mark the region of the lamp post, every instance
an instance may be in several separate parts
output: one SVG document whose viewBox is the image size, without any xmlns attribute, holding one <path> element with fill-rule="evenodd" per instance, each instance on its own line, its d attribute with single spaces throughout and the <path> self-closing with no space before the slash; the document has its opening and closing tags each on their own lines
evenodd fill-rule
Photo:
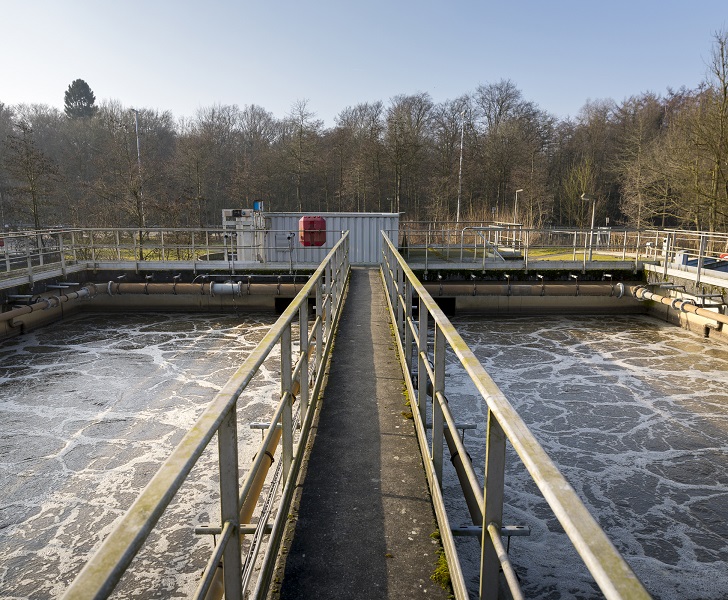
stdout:
<svg viewBox="0 0 728 600">
<path fill-rule="evenodd" d="M 523 189 L 517 189 L 515 192 L 514 213 L 513 217 L 514 219 L 514 223 L 516 223 L 518 219 L 517 212 L 517 208 L 518 196 L 519 192 L 523 192 Z"/>
<path fill-rule="evenodd" d="M 593 260 L 592 259 L 593 253 L 593 235 L 595 219 L 595 215 L 596 197 L 591 196 L 586 194 L 582 192 L 581 199 L 585 201 L 592 201 L 592 210 L 590 231 L 589 242 L 589 261 Z"/>
<path fill-rule="evenodd" d="M 137 152 L 139 180 L 139 187 L 140 205 L 141 213 L 142 227 L 146 227 L 145 213 L 144 209 L 142 169 L 141 163 L 140 146 L 138 122 L 138 109 L 132 109 L 135 115 L 135 128 Z"/>
<path fill-rule="evenodd" d="M 458 190 L 456 212 L 456 224 L 459 224 L 460 220 L 461 195 L 462 185 L 462 176 L 463 156 L 464 134 L 464 130 L 465 110 L 461 114 L 461 131 L 460 148 L 459 169 Z"/>
</svg>

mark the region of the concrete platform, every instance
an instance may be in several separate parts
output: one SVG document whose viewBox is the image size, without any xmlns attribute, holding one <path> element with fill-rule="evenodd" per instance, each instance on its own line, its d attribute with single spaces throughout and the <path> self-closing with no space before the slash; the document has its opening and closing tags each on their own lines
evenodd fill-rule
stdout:
<svg viewBox="0 0 728 600">
<path fill-rule="evenodd" d="M 282 554 L 269 597 L 277 599 L 378 599 L 447 598 L 449 594 L 429 579 L 437 564 L 439 543 L 429 537 L 437 529 L 412 420 L 408 419 L 404 384 L 389 323 L 386 302 L 378 270 L 354 269 L 336 340 L 328 381 L 312 430 L 312 450 L 302 469 L 294 505 L 282 546 Z"/>
</svg>

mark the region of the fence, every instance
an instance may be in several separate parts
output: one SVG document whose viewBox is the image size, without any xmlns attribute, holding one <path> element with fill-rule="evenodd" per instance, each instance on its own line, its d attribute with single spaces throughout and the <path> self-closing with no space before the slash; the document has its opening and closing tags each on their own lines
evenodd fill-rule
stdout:
<svg viewBox="0 0 728 600">
<path fill-rule="evenodd" d="M 468 594 L 441 491 L 443 471 L 444 441 L 448 446 L 471 517 L 481 539 L 480 580 L 480 598 L 495 600 L 498 596 L 499 570 L 503 571 L 513 598 L 522 598 L 517 578 L 500 537 L 511 534 L 502 525 L 506 441 L 510 442 L 606 597 L 626 599 L 649 598 L 649 595 L 524 423 L 406 263 L 386 234 L 382 268 L 407 388 L 412 400 L 415 425 L 456 599 L 467 599 Z M 457 434 L 456 416 L 451 413 L 446 396 L 445 353 L 447 345 L 454 352 L 488 407 L 485 474 L 482 488 L 462 441 Z M 432 429 L 429 441 L 426 433 L 428 414 L 431 415 Z M 413 317 L 413 300 L 417 296 L 418 318 Z"/>
<path fill-rule="evenodd" d="M 245 587 L 254 587 L 254 598 L 263 597 L 271 576 L 314 411 L 309 409 L 309 400 L 317 398 L 323 379 L 326 359 L 331 349 L 349 270 L 347 233 L 329 253 L 307 283 L 243 364 L 225 385 L 79 574 L 63 596 L 67 599 L 104 598 L 110 594 L 213 437 L 217 434 L 221 524 L 219 528 L 207 532 L 220 534 L 194 598 L 220 597 L 224 591 L 225 598 L 241 598 Z M 281 378 L 281 397 L 270 423 L 265 425 L 265 434 L 252 465 L 241 485 L 238 479 L 238 461 L 236 401 L 276 346 L 280 346 Z M 269 499 L 281 496 L 271 528 L 266 511 L 254 526 L 248 524 L 280 438 L 282 440 L 279 455 L 281 492 L 277 492 L 274 484 L 269 492 Z M 257 581 L 252 583 L 249 567 L 241 579 L 243 567 L 240 543 L 242 532 L 253 532 L 256 539 L 271 533 Z M 315 321 L 309 322 L 309 298 L 315 299 Z M 297 345 L 293 340 L 295 321 L 299 325 Z M 257 556 L 249 555 L 245 563 L 247 567 L 255 562 Z M 251 546 L 251 552 L 257 554 L 262 546 L 256 543 Z M 314 379 L 309 387 L 310 356 Z M 298 356 L 294 361 L 293 349 L 297 346 Z M 217 569 L 221 559 L 223 568 Z"/>
<path fill-rule="evenodd" d="M 225 270 L 233 274 L 238 270 L 269 267 L 292 270 L 301 263 L 312 269 L 321 262 L 297 242 L 295 232 L 266 230 L 264 236 L 254 239 L 246 245 L 246 238 L 237 232 L 223 229 L 150 229 L 116 228 L 112 229 L 80 229 L 16 232 L 4 235 L 0 255 L 0 284 L 7 282 L 14 285 L 31 284 L 43 278 L 62 277 L 79 270 L 103 268 L 133 270 L 176 269 L 182 270 L 215 269 Z M 325 255 L 341 237 L 341 232 L 337 232 L 332 243 L 317 249 Z M 271 256 L 280 262 L 271 263 Z"/>
</svg>

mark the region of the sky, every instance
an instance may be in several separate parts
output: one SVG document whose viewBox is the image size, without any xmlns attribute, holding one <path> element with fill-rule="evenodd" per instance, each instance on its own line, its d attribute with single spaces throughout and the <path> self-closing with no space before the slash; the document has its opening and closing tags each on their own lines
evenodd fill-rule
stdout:
<svg viewBox="0 0 728 600">
<path fill-rule="evenodd" d="M 510 78 L 525 98 L 559 118 L 576 117 L 586 102 L 610 98 L 618 102 L 647 91 L 665 95 L 668 89 L 693 88 L 706 79 L 715 33 L 728 28 L 728 0 L 499 0 L 370 0 L 354 2 L 347 0 L 204 0 L 125 0 L 121 2 L 87 0 L 0 0 L 0 103 L 46 104 L 62 109 L 64 93 L 73 79 L 84 79 L 96 95 L 97 103 L 113 99 L 127 108 L 169 110 L 176 117 L 193 118 L 199 109 L 216 105 L 259 105 L 278 118 L 286 117 L 300 100 L 329 128 L 342 110 L 360 103 L 382 101 L 386 107 L 393 96 L 427 92 L 435 103 L 458 98 L 482 85 Z"/>
</svg>

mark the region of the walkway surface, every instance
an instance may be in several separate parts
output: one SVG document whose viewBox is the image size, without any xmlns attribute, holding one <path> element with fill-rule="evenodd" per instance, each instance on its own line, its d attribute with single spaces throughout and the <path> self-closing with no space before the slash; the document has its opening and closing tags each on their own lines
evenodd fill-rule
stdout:
<svg viewBox="0 0 728 600">
<path fill-rule="evenodd" d="M 288 599 L 413 598 L 447 598 L 447 593 L 429 579 L 437 564 L 438 543 L 430 537 L 436 526 L 413 423 L 405 416 L 410 410 L 405 401 L 404 383 L 389 322 L 386 300 L 378 270 L 353 268 L 347 300 L 341 318 L 327 384 L 312 432 L 313 448 L 300 476 L 297 506 L 292 509 L 291 523 L 284 537 L 281 563 L 274 579 L 272 598 Z"/>
</svg>

